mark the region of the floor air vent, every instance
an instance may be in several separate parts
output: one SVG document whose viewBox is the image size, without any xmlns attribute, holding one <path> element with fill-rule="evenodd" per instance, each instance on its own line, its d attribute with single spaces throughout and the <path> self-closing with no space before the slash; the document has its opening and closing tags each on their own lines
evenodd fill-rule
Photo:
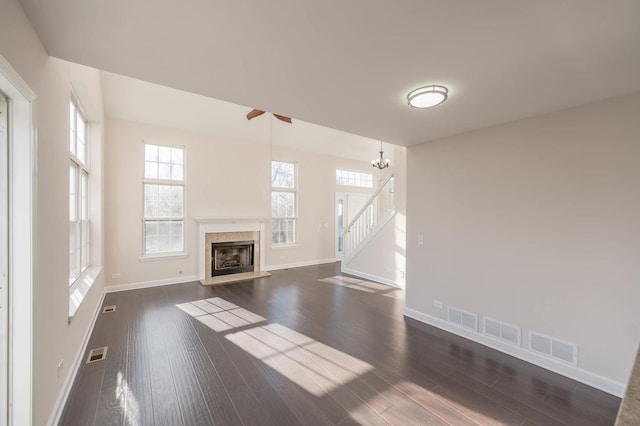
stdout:
<svg viewBox="0 0 640 426">
<path fill-rule="evenodd" d="M 534 352 L 542 354 L 554 359 L 558 360 L 577 366 L 578 363 L 577 344 L 560 340 L 534 332 L 529 331 L 529 349 Z"/>
<path fill-rule="evenodd" d="M 108 313 L 115 312 L 116 310 L 116 305 L 109 305 L 104 307 L 102 312 L 104 313 Z"/>
<path fill-rule="evenodd" d="M 449 306 L 447 313 L 447 319 L 451 322 L 472 330 L 477 332 L 477 315 Z"/>
<path fill-rule="evenodd" d="M 521 328 L 487 317 L 484 317 L 484 334 L 516 346 L 521 346 Z"/>
<path fill-rule="evenodd" d="M 104 360 L 106 358 L 107 348 L 108 347 L 104 347 L 100 348 L 92 349 L 89 353 L 86 363 L 92 363 L 98 361 Z"/>
</svg>

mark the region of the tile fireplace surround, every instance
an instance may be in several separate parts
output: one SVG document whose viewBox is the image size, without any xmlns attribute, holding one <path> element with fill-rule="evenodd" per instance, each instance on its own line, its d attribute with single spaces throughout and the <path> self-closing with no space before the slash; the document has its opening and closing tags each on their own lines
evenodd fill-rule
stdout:
<svg viewBox="0 0 640 426">
<path fill-rule="evenodd" d="M 197 248 L 197 266 L 199 281 L 204 285 L 213 285 L 220 284 L 267 276 L 271 275 L 265 269 L 264 255 L 265 251 L 265 220 L 261 218 L 203 218 L 195 220 L 198 225 Z M 255 240 L 254 255 L 254 272 L 249 272 L 211 277 L 211 242 L 225 242 L 244 241 L 246 240 Z"/>
</svg>

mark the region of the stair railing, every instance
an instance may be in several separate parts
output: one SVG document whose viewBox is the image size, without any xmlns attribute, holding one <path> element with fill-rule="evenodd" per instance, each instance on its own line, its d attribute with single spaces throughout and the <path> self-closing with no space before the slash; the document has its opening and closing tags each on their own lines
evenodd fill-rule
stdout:
<svg viewBox="0 0 640 426">
<path fill-rule="evenodd" d="M 359 247 L 370 234 L 375 230 L 379 223 L 383 222 L 391 215 L 395 212 L 394 187 L 394 176 L 392 173 L 372 195 L 350 223 L 345 228 L 343 232 L 344 250 L 344 257 L 343 262 L 347 260 L 357 251 Z"/>
</svg>

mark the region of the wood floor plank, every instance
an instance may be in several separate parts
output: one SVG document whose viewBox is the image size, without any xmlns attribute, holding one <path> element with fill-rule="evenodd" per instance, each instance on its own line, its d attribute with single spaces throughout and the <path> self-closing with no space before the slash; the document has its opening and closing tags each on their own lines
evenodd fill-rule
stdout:
<svg viewBox="0 0 640 426">
<path fill-rule="evenodd" d="M 474 420 L 479 417 L 474 414 L 466 412 L 458 405 L 454 404 L 440 393 L 433 390 L 426 390 L 406 379 L 398 378 L 393 384 L 374 374 L 364 376 L 363 380 L 387 398 L 392 404 L 397 406 L 399 401 L 407 399 L 434 414 L 444 421 L 453 425 L 464 424 L 487 424 L 486 419 L 484 423 L 480 423 Z M 513 417 L 520 421 L 523 419 L 515 414 Z"/>
<path fill-rule="evenodd" d="M 149 351 L 147 345 L 146 332 L 143 311 L 138 309 L 131 309 L 130 321 L 128 325 L 128 335 L 126 361 L 126 373 L 123 388 L 126 400 L 124 418 L 124 424 L 147 425 L 153 425 L 153 408 L 150 379 Z M 142 296 L 132 297 L 134 304 L 142 304 Z"/>
<path fill-rule="evenodd" d="M 301 424 L 293 413 L 280 397 L 274 391 L 274 389 L 269 382 L 258 368 L 256 368 L 256 364 L 261 362 L 252 357 L 243 350 L 227 340 L 225 347 L 239 372 L 254 394 L 256 398 L 264 408 L 261 418 L 269 418 L 275 425 L 285 424 L 292 425 Z"/>
<path fill-rule="evenodd" d="M 104 346 L 103 341 L 105 333 L 109 330 L 107 321 L 102 320 L 103 314 L 99 314 L 96 320 L 92 334 L 89 339 L 85 352 L 82 356 L 81 363 L 73 386 L 66 403 L 59 425 L 73 425 L 78 424 L 89 425 L 93 425 L 95 420 L 98 404 L 98 399 L 94 396 L 100 394 L 101 390 L 105 364 L 102 362 L 89 364 L 85 364 L 90 349 Z M 107 305 L 107 299 L 104 300 L 103 306 Z"/>
<path fill-rule="evenodd" d="M 453 389 L 443 386 L 438 386 L 428 395 L 416 395 L 421 405 L 425 405 L 434 408 L 441 405 L 454 407 L 452 411 L 441 410 L 437 412 L 442 413 L 442 417 L 454 424 L 464 424 L 466 420 L 464 418 L 470 419 L 474 422 L 481 425 L 506 425 L 519 424 L 524 421 L 524 417 L 488 399 L 475 395 L 470 391 L 458 388 Z"/>
<path fill-rule="evenodd" d="M 226 376 L 229 383 L 227 387 L 235 403 L 239 396 L 240 405 L 236 403 L 240 414 L 243 418 L 243 422 L 247 424 L 300 424 L 293 413 L 280 397 L 276 394 L 274 389 L 266 378 L 256 366 L 256 362 L 245 351 L 211 330 L 206 330 L 198 324 L 194 324 L 198 331 L 215 365 L 225 365 L 218 370 Z M 240 394 L 237 384 L 241 386 Z M 234 374 L 236 377 L 227 377 Z"/>
<path fill-rule="evenodd" d="M 430 412 L 426 410 L 417 410 L 411 403 L 403 401 L 399 401 L 397 405 L 394 405 L 380 415 L 391 424 L 396 425 L 416 425 L 450 426 L 450 425 L 440 418 L 434 415 Z"/>
<path fill-rule="evenodd" d="M 169 357 L 169 361 L 173 376 L 181 414 L 185 424 L 214 424 L 212 414 L 199 375 L 209 373 L 207 378 L 211 379 L 213 375 L 210 370 L 203 370 L 204 363 L 196 364 L 193 358 L 198 356 L 198 350 L 202 343 L 196 334 L 192 332 L 190 318 L 186 313 L 175 308 L 166 310 L 164 316 L 164 331 L 163 336 Z"/>
<path fill-rule="evenodd" d="M 512 411 L 535 423 L 546 425 L 560 425 L 565 424 L 544 411 L 541 411 L 517 399 L 513 398 L 510 394 L 506 394 L 467 377 L 459 373 L 454 373 L 450 376 L 454 383 L 447 386 L 451 389 L 458 385 L 471 390 L 496 404 Z M 482 399 L 471 397 L 471 399 L 478 402 Z M 461 394 L 459 391 L 456 391 L 457 396 Z"/>
<path fill-rule="evenodd" d="M 165 425 L 216 424 L 261 425 L 302 424 L 382 424 L 516 425 L 613 424 L 620 399 L 468 340 L 403 316 L 404 292 L 352 276 L 341 278 L 339 263 L 275 271 L 271 277 L 218 286 L 203 286 L 196 282 L 106 294 L 104 304 L 118 304 L 117 312 L 98 316 L 88 347 L 110 346 L 106 361 L 80 367 L 60 421 L 61 425 L 144 424 Z"/>
<path fill-rule="evenodd" d="M 153 409 L 153 424 L 158 425 L 182 425 L 183 421 L 179 406 L 177 393 L 167 350 L 163 337 L 164 329 L 162 309 L 167 305 L 165 298 L 160 292 L 149 292 L 143 297 L 142 304 L 144 311 L 143 321 L 145 328 L 144 332 L 147 343 L 149 367 L 149 377 L 151 392 L 151 402 Z"/>
<path fill-rule="evenodd" d="M 540 412 L 543 412 L 565 424 L 577 424 L 585 426 L 594 426 L 606 424 L 605 420 L 595 415 L 591 410 L 587 410 L 585 406 L 580 405 L 569 411 L 565 409 L 572 405 L 567 401 L 558 397 L 549 398 L 545 395 L 541 397 L 531 397 L 532 393 L 531 388 L 515 388 L 512 386 L 506 386 L 503 381 L 500 381 L 492 387 L 500 391 Z"/>
<path fill-rule="evenodd" d="M 263 418 L 265 409 L 258 401 L 253 392 L 240 373 L 236 365 L 228 355 L 215 333 L 210 329 L 201 323 L 197 322 L 193 322 L 193 326 L 202 341 L 206 351 L 219 374 L 221 379 L 237 410 L 240 418 L 243 423 L 249 425 L 254 424 L 258 424 L 258 419 L 262 420 L 263 424 L 272 425 L 273 423 L 268 416 Z"/>
<path fill-rule="evenodd" d="M 298 419 L 304 425 L 314 425 L 312 426 L 331 425 L 335 423 L 329 419 L 326 411 L 319 406 L 304 392 L 300 392 L 300 389 L 292 382 L 286 382 L 276 388 L 276 390 L 283 400 L 289 407 Z"/>
<path fill-rule="evenodd" d="M 195 373 L 212 421 L 214 424 L 225 425 L 240 424 L 241 422 L 238 412 L 230 397 L 226 388 L 223 383 L 217 370 L 208 355 L 199 336 L 193 327 L 191 320 L 182 315 L 180 323 L 180 332 L 183 339 L 188 338 L 190 342 L 186 347 L 190 361 Z"/>
<path fill-rule="evenodd" d="M 124 418 L 127 402 L 126 398 L 127 392 L 125 383 L 127 374 L 126 365 L 129 332 L 128 325 L 130 321 L 129 299 L 116 294 L 113 299 L 119 310 L 118 315 L 108 314 L 103 314 L 101 320 L 107 323 L 107 329 L 101 344 L 108 347 L 105 360 L 96 362 L 105 363 L 104 373 L 96 416 L 96 424 L 108 424 L 119 425 L 124 424 Z"/>
<path fill-rule="evenodd" d="M 73 388 L 68 399 L 60 421 L 58 426 L 93 425 L 95 420 L 98 404 L 98 399 L 94 397 L 100 394 L 104 372 L 104 363 L 93 364 L 84 366 L 80 369 Z"/>
</svg>

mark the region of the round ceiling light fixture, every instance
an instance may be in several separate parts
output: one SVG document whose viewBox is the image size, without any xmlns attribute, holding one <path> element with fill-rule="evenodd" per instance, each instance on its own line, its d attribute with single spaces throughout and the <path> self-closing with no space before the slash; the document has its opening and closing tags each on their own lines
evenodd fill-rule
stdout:
<svg viewBox="0 0 640 426">
<path fill-rule="evenodd" d="M 407 96 L 407 100 L 409 105 L 416 108 L 429 108 L 443 103 L 448 98 L 448 90 L 446 87 L 438 85 L 429 85 L 411 91 Z"/>
</svg>

